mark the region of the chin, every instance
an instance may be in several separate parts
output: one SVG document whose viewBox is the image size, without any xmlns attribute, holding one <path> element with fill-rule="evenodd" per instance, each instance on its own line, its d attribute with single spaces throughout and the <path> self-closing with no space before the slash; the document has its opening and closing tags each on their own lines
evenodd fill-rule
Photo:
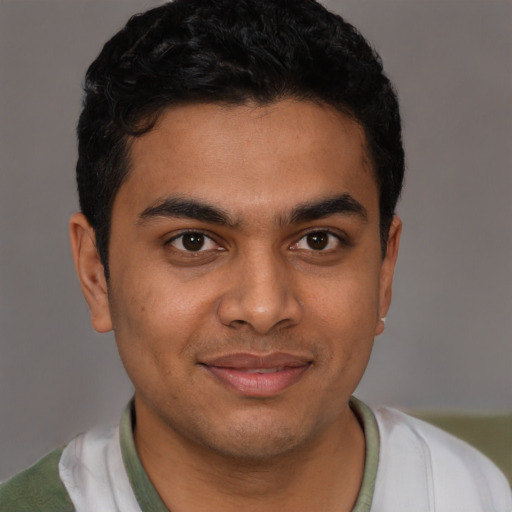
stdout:
<svg viewBox="0 0 512 512">
<path fill-rule="evenodd" d="M 238 429 L 232 437 L 222 442 L 218 442 L 209 447 L 214 449 L 218 455 L 234 460 L 239 460 L 240 462 L 263 463 L 270 460 L 274 460 L 291 453 L 299 446 L 304 443 L 299 442 L 296 436 L 292 433 L 285 430 L 277 432 L 247 432 L 246 429 Z"/>
<path fill-rule="evenodd" d="M 215 432 L 215 428 L 204 429 L 200 432 L 196 432 L 197 438 L 201 445 L 223 457 L 242 462 L 261 463 L 287 455 L 304 446 L 313 435 L 304 428 L 304 423 L 298 422 L 292 425 L 260 417 L 250 421 L 225 423 Z"/>
</svg>

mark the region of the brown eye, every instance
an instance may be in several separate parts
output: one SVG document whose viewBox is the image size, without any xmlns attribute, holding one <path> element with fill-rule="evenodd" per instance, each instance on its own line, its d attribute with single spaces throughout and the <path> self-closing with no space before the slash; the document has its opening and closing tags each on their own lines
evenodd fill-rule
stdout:
<svg viewBox="0 0 512 512">
<path fill-rule="evenodd" d="M 188 253 L 223 250 L 212 238 L 200 232 L 191 231 L 189 232 L 185 232 L 171 239 L 168 243 L 176 249 L 183 252 Z"/>
<path fill-rule="evenodd" d="M 297 250 L 319 252 L 331 252 L 340 248 L 344 244 L 339 236 L 328 231 L 313 231 L 303 236 L 294 244 L 290 247 L 293 250 Z"/>
<path fill-rule="evenodd" d="M 182 242 L 184 249 L 190 251 L 198 251 L 202 249 L 204 245 L 205 241 L 205 236 L 200 233 L 189 233 L 182 236 Z"/>
<path fill-rule="evenodd" d="M 329 234 L 325 232 L 315 232 L 307 235 L 306 239 L 308 247 L 314 250 L 323 250 L 328 246 L 329 242 Z"/>
</svg>

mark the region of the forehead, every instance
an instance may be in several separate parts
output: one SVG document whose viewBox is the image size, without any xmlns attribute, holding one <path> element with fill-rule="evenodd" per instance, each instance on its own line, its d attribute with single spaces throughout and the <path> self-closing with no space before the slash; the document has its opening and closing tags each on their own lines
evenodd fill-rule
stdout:
<svg viewBox="0 0 512 512">
<path fill-rule="evenodd" d="M 360 125 L 332 107 L 307 101 L 285 100 L 265 106 L 251 105 L 230 106 L 215 104 L 194 104 L 170 108 L 163 113 L 153 129 L 142 136 L 132 139 L 129 150 L 130 171 L 117 196 L 114 205 L 119 202 L 128 202 L 140 208 L 147 208 L 150 203 L 177 194 L 215 203 L 219 202 L 243 209 L 262 207 L 277 209 L 309 200 L 313 196 L 323 196 L 349 192 L 375 204 L 377 200 L 377 187 L 367 150 L 364 131 Z"/>
</svg>

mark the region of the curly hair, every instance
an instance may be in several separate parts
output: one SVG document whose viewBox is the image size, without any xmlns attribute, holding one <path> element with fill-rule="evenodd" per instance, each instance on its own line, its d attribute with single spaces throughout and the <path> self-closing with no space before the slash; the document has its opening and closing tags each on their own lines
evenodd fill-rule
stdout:
<svg viewBox="0 0 512 512">
<path fill-rule="evenodd" d="M 198 102 L 225 103 L 234 105 L 255 102 L 262 105 L 288 98 L 317 101 L 330 105 L 354 119 L 364 128 L 369 156 L 372 162 L 379 191 L 381 245 L 384 253 L 389 228 L 401 189 L 404 171 L 404 157 L 398 101 L 392 85 L 384 73 L 380 57 L 354 27 L 313 0 L 175 0 L 131 18 L 123 29 L 108 41 L 86 73 L 84 103 L 78 126 L 79 155 L 76 169 L 80 207 L 95 231 L 97 248 L 108 280 L 108 247 L 112 207 L 117 192 L 130 170 L 129 140 L 151 130 L 163 110 L 172 105 Z"/>
</svg>

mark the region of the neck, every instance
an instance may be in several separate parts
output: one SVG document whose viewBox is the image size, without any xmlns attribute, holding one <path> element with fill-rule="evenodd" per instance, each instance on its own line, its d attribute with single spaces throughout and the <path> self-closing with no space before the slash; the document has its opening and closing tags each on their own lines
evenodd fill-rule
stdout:
<svg viewBox="0 0 512 512">
<path fill-rule="evenodd" d="M 261 510 L 282 512 L 308 510 L 315 510 L 343 512 L 352 510 L 361 485 L 364 469 L 365 440 L 363 432 L 356 417 L 347 405 L 345 413 L 304 444 L 291 452 L 264 459 L 242 459 L 223 455 L 205 447 L 177 433 L 161 420 L 150 413 L 142 402 L 136 400 L 137 423 L 134 435 L 136 447 L 141 461 L 151 481 L 169 510 L 173 512 L 220 511 L 224 512 Z"/>
</svg>

